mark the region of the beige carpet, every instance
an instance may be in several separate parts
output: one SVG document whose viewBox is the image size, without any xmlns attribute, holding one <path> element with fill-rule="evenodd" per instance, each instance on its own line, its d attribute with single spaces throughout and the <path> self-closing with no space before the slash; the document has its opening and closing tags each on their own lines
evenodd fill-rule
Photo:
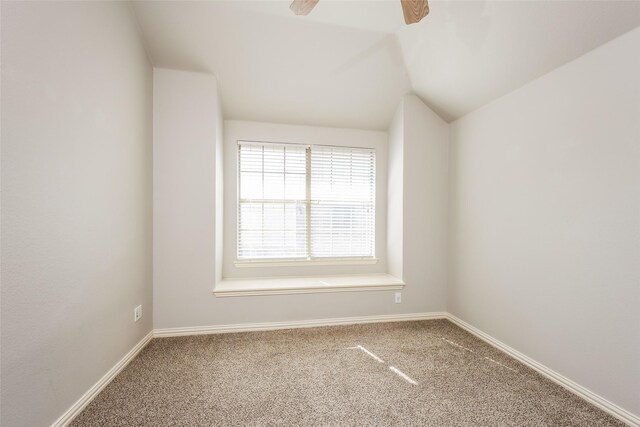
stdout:
<svg viewBox="0 0 640 427">
<path fill-rule="evenodd" d="M 305 329 L 154 339 L 141 353 L 73 422 L 72 426 L 362 426 L 618 426 L 625 425 L 445 320 L 434 320 Z"/>
</svg>

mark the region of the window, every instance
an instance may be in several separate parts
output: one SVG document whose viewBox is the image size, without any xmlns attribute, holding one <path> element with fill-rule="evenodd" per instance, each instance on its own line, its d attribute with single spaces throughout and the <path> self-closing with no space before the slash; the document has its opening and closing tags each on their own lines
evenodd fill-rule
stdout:
<svg viewBox="0 0 640 427">
<path fill-rule="evenodd" d="M 375 238 L 375 149 L 310 145 L 248 142 L 240 141 L 238 159 L 238 234 L 237 257 L 239 261 L 297 260 L 370 259 L 374 258 Z"/>
</svg>

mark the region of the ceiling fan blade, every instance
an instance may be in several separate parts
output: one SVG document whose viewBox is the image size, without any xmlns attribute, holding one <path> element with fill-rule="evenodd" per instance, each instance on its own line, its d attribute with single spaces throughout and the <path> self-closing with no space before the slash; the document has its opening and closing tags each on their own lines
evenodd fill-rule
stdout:
<svg viewBox="0 0 640 427">
<path fill-rule="evenodd" d="M 297 15 L 308 15 L 312 10 L 318 2 L 320 0 L 293 0 L 289 8 Z"/>
<path fill-rule="evenodd" d="M 423 18 L 429 13 L 429 8 L 427 0 L 401 0 L 402 7 L 405 21 L 407 25 L 419 22 Z"/>
</svg>

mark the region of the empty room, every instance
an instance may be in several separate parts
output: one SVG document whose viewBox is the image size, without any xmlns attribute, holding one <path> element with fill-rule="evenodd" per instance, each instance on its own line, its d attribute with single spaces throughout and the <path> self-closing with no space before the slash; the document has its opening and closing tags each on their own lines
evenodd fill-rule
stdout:
<svg viewBox="0 0 640 427">
<path fill-rule="evenodd" d="M 640 0 L 398 0 L 0 1 L 0 399 L 1 427 L 174 426 L 640 426 Z"/>
</svg>

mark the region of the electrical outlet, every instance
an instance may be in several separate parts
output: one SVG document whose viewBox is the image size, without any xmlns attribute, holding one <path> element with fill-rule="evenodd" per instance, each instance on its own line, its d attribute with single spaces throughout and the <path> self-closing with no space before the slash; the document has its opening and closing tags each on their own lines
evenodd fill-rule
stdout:
<svg viewBox="0 0 640 427">
<path fill-rule="evenodd" d="M 134 310 L 134 322 L 137 322 L 142 316 L 142 305 L 138 305 Z"/>
<path fill-rule="evenodd" d="M 401 292 L 396 292 L 395 295 L 395 303 L 401 303 Z"/>
</svg>

